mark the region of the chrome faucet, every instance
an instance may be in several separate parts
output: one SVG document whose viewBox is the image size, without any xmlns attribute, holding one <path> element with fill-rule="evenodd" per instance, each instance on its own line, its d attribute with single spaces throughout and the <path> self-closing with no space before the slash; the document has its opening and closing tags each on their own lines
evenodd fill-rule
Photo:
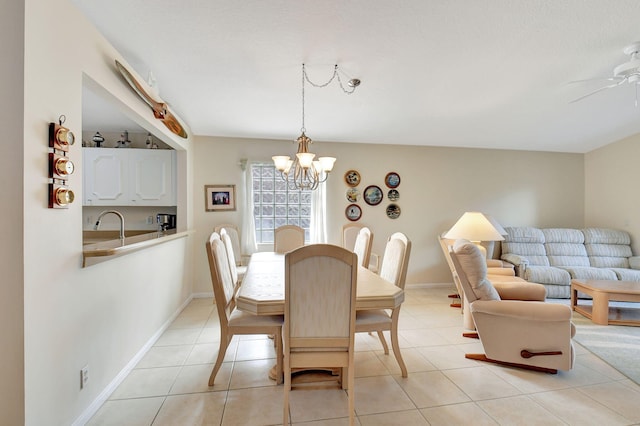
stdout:
<svg viewBox="0 0 640 426">
<path fill-rule="evenodd" d="M 122 241 L 125 237 L 124 226 L 124 219 L 123 215 L 119 212 L 115 210 L 108 210 L 100 213 L 94 227 L 94 230 L 98 230 L 98 228 L 100 224 L 103 217 L 107 214 L 111 213 L 117 215 L 120 220 L 120 238 Z"/>
</svg>

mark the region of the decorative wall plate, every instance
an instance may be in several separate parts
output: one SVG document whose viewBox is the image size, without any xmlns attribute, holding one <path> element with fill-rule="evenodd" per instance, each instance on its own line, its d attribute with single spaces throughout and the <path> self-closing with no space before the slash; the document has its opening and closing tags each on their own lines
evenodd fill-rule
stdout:
<svg viewBox="0 0 640 426">
<path fill-rule="evenodd" d="M 364 199 L 366 203 L 373 206 L 378 205 L 382 201 L 383 195 L 382 191 L 377 185 L 371 185 L 365 188 L 364 195 Z"/>
<path fill-rule="evenodd" d="M 395 204 L 391 204 L 387 206 L 386 211 L 387 216 L 391 219 L 396 219 L 400 216 L 401 212 L 401 210 L 399 206 Z"/>
<path fill-rule="evenodd" d="M 399 185 L 401 180 L 399 175 L 395 172 L 391 172 L 386 175 L 385 180 L 385 184 L 390 188 L 397 188 Z"/>
<path fill-rule="evenodd" d="M 345 215 L 349 221 L 356 221 L 360 219 L 362 214 L 361 208 L 356 204 L 349 204 L 345 210 Z"/>
<path fill-rule="evenodd" d="M 349 186 L 353 187 L 357 186 L 360 182 L 360 175 L 358 171 L 354 170 L 350 170 L 345 173 L 344 179 L 345 177 L 345 181 Z"/>
<path fill-rule="evenodd" d="M 398 200 L 400 196 L 399 191 L 395 189 L 391 189 L 390 191 L 389 189 L 387 196 L 389 200 L 394 202 Z"/>
<path fill-rule="evenodd" d="M 347 200 L 351 203 L 357 203 L 360 196 L 360 191 L 356 188 L 349 188 L 346 193 L 346 196 Z"/>
</svg>

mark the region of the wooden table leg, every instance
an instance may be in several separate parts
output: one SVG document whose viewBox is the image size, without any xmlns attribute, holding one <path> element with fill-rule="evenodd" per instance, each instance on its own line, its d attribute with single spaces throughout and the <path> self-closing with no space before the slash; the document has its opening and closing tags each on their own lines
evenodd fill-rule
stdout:
<svg viewBox="0 0 640 426">
<path fill-rule="evenodd" d="M 574 312 L 575 311 L 575 307 L 577 303 L 577 290 L 572 284 L 571 289 L 571 308 Z"/>
<path fill-rule="evenodd" d="M 609 301 L 609 297 L 607 293 L 595 291 L 592 296 L 593 297 L 592 318 L 593 323 L 603 325 L 608 325 L 608 313 L 609 307 L 608 305 Z"/>
</svg>

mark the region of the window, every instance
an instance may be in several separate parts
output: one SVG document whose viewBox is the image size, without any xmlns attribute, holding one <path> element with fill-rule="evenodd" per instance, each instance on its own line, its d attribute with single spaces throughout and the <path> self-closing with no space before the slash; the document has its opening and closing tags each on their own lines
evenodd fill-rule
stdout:
<svg viewBox="0 0 640 426">
<path fill-rule="evenodd" d="M 254 219 L 257 243 L 274 243 L 274 229 L 280 226 L 289 224 L 300 226 L 305 230 L 305 240 L 310 241 L 311 191 L 290 190 L 286 183 L 275 169 L 274 164 L 253 164 L 251 170 L 253 190 L 254 214 Z"/>
</svg>

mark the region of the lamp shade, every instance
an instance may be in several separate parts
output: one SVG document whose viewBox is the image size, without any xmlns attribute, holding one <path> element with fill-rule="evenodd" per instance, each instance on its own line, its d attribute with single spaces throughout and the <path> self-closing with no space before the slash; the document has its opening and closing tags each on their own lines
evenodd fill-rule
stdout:
<svg viewBox="0 0 640 426">
<path fill-rule="evenodd" d="M 490 219 L 482 213 L 478 212 L 466 212 L 443 237 L 450 239 L 466 239 L 473 242 L 486 241 L 500 241 L 505 239 L 492 223 Z"/>
</svg>

